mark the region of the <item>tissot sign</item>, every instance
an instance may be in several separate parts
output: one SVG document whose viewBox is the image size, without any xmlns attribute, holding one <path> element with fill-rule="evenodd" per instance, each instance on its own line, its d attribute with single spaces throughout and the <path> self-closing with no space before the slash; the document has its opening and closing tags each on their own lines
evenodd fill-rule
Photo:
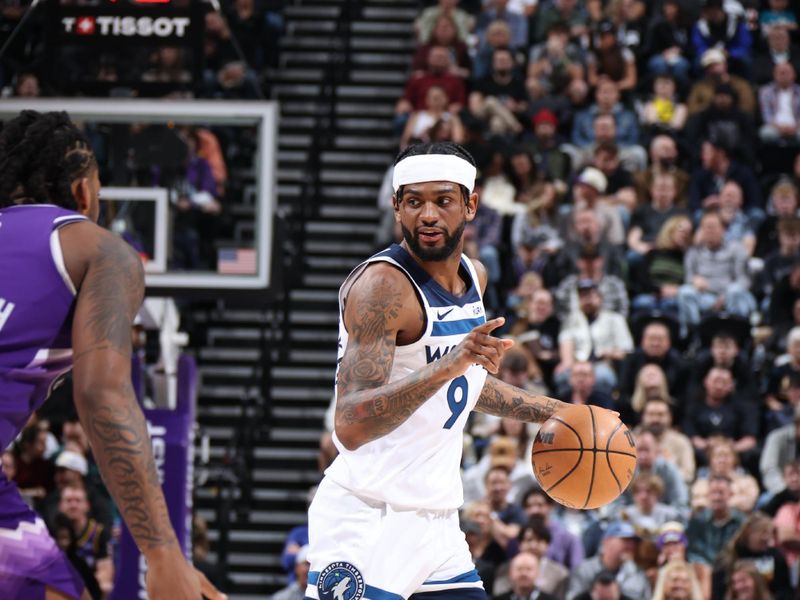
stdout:
<svg viewBox="0 0 800 600">
<path fill-rule="evenodd" d="M 55 29 L 55 37 L 59 44 L 68 46 L 97 44 L 101 45 L 116 44 L 120 42 L 161 45 L 166 41 L 175 46 L 193 46 L 201 39 L 204 22 L 202 13 L 192 7 L 187 9 L 175 8 L 171 5 L 149 6 L 132 5 L 90 6 L 63 6 L 57 2 L 52 4 L 51 27 Z M 200 5 L 199 1 L 191 5 Z"/>
<path fill-rule="evenodd" d="M 63 33 L 85 36 L 90 36 L 94 35 L 116 37 L 145 37 L 168 38 L 172 37 L 185 38 L 191 21 L 189 17 L 169 17 L 163 16 L 154 18 L 147 16 L 142 17 L 101 15 L 97 16 L 85 15 L 83 16 L 66 16 L 61 19 Z"/>
<path fill-rule="evenodd" d="M 49 48 L 49 54 L 56 59 L 48 62 L 49 78 L 64 93 L 79 93 L 83 95 L 105 95 L 114 88 L 130 88 L 146 96 L 160 96 L 181 89 L 189 89 L 202 79 L 203 56 L 203 40 L 205 21 L 201 2 L 193 1 L 182 7 L 176 7 L 172 4 L 145 4 L 120 3 L 83 6 L 54 1 L 48 3 L 48 30 L 45 38 Z M 181 68 L 191 73 L 191 81 L 178 83 L 158 80 L 142 81 L 142 73 L 153 67 L 146 56 L 163 47 L 178 48 L 181 58 Z"/>
</svg>

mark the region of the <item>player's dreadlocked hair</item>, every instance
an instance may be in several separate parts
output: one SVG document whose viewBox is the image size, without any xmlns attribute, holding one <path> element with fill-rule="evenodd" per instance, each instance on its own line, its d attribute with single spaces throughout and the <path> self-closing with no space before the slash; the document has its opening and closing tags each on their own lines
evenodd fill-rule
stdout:
<svg viewBox="0 0 800 600">
<path fill-rule="evenodd" d="M 39 113 L 31 110 L 25 110 L 17 117 L 5 124 L 0 132 L 0 208 L 18 204 L 50 203 L 72 210 L 77 208 L 70 185 L 75 179 L 85 176 L 96 163 L 93 152 L 86 137 L 70 120 L 66 112 Z"/>
<path fill-rule="evenodd" d="M 411 145 L 399 153 L 394 162 L 394 166 L 406 157 L 431 154 L 435 154 L 454 155 L 465 160 L 472 165 L 476 166 L 475 160 L 469 152 L 459 144 L 452 142 L 436 142 L 432 143 L 423 143 Z M 460 185 L 465 204 L 468 203 L 470 194 L 468 189 L 464 185 Z M 403 191 L 404 186 L 400 186 L 396 194 L 398 201 L 402 199 Z"/>
</svg>

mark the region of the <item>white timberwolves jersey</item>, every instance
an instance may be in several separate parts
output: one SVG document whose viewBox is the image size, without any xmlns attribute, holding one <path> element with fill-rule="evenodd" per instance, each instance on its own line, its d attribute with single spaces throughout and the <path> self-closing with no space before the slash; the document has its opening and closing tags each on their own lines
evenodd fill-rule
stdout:
<svg viewBox="0 0 800 600">
<path fill-rule="evenodd" d="M 365 444 L 354 451 L 347 450 L 334 434 L 333 439 L 340 453 L 325 474 L 335 482 L 360 496 L 389 504 L 396 508 L 443 510 L 459 508 L 463 502 L 463 493 L 459 470 L 463 447 L 463 429 L 484 385 L 487 373 L 483 367 L 473 365 L 462 375 L 445 384 L 417 409 L 408 420 L 386 436 Z M 391 263 L 406 273 L 423 301 L 426 317 L 426 328 L 421 338 L 412 344 L 396 347 L 389 383 L 400 380 L 443 356 L 458 344 L 472 329 L 486 320 L 477 275 L 470 260 L 462 255 L 460 268 L 468 274 L 469 284 L 464 296 L 456 297 L 444 289 L 399 245 L 394 246 L 368 259 L 352 272 L 340 289 L 339 360 L 343 356 L 349 338 L 342 319 L 344 292 L 368 264 L 380 261 Z M 409 297 L 407 302 L 418 302 L 417 297 Z"/>
</svg>

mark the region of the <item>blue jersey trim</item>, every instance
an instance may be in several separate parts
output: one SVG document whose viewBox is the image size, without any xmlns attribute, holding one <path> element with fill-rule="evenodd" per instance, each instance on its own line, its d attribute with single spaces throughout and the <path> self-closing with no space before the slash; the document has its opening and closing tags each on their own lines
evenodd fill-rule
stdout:
<svg viewBox="0 0 800 600">
<path fill-rule="evenodd" d="M 365 596 L 372 600 L 405 600 L 403 596 L 369 585 L 365 585 Z M 308 584 L 315 586 L 318 584 L 320 572 L 316 571 L 310 571 L 308 574 Z"/>
<path fill-rule="evenodd" d="M 481 316 L 476 318 L 450 321 L 435 321 L 432 326 L 431 336 L 434 337 L 448 336 L 468 333 L 477 326 L 485 323 L 485 317 Z"/>
<path fill-rule="evenodd" d="M 389 257 L 402 266 L 422 291 L 431 307 L 444 307 L 455 306 L 462 307 L 467 304 L 480 302 L 481 298 L 477 287 L 477 283 L 473 278 L 470 270 L 464 261 L 467 260 L 462 257 L 460 267 L 467 276 L 469 284 L 464 294 L 460 296 L 456 296 L 446 290 L 427 273 L 403 247 L 398 244 L 394 244 L 389 248 L 374 256 L 377 257 Z"/>
<path fill-rule="evenodd" d="M 365 597 L 371 600 L 405 600 L 405 598 L 401 595 L 390 592 L 370 585 L 365 585 Z"/>
<path fill-rule="evenodd" d="M 448 580 L 426 581 L 421 585 L 435 585 L 470 582 L 480 582 L 481 579 L 476 569 L 470 571 L 449 579 Z"/>
</svg>

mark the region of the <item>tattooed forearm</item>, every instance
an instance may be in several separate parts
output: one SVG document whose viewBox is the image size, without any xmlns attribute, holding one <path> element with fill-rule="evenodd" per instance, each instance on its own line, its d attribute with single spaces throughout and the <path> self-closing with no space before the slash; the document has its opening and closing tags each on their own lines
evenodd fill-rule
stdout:
<svg viewBox="0 0 800 600">
<path fill-rule="evenodd" d="M 102 402 L 94 402 L 83 406 L 86 416 L 87 432 L 93 452 L 104 479 L 136 543 L 143 550 L 176 543 L 176 539 L 169 520 L 166 503 L 160 491 L 160 483 L 151 452 L 151 444 L 143 416 L 134 401 L 132 390 L 126 390 L 117 398 L 104 398 Z"/>
<path fill-rule="evenodd" d="M 136 543 L 148 559 L 155 550 L 168 547 L 172 551 L 176 542 L 153 458 L 145 420 L 137 403 L 130 376 L 131 332 L 132 321 L 142 301 L 144 287 L 141 261 L 123 241 L 108 232 L 97 233 L 95 250 L 79 288 L 73 323 L 73 347 L 76 355 L 73 362 L 75 403 L 102 476 Z"/>
<path fill-rule="evenodd" d="M 502 417 L 507 417 L 526 422 L 541 422 L 545 421 L 566 404 L 558 400 L 544 396 L 537 396 L 503 382 L 489 375 L 476 405 L 476 410 L 484 413 Z"/>
<path fill-rule="evenodd" d="M 443 379 L 437 376 L 440 365 L 434 363 L 406 378 L 373 390 L 366 390 L 360 393 L 338 397 L 337 427 L 357 426 L 360 431 L 359 437 L 362 444 L 386 435 L 401 425 L 428 399 L 443 385 Z"/>
<path fill-rule="evenodd" d="M 390 433 L 408 419 L 420 405 L 442 386 L 446 379 L 441 373 L 441 365 L 434 363 L 402 380 L 386 385 L 392 369 L 397 333 L 392 324 L 399 314 L 407 298 L 397 286 L 387 279 L 377 277 L 365 281 L 347 316 L 349 340 L 337 374 L 337 400 L 336 423 L 337 436 L 348 447 L 356 447 Z"/>
</svg>

